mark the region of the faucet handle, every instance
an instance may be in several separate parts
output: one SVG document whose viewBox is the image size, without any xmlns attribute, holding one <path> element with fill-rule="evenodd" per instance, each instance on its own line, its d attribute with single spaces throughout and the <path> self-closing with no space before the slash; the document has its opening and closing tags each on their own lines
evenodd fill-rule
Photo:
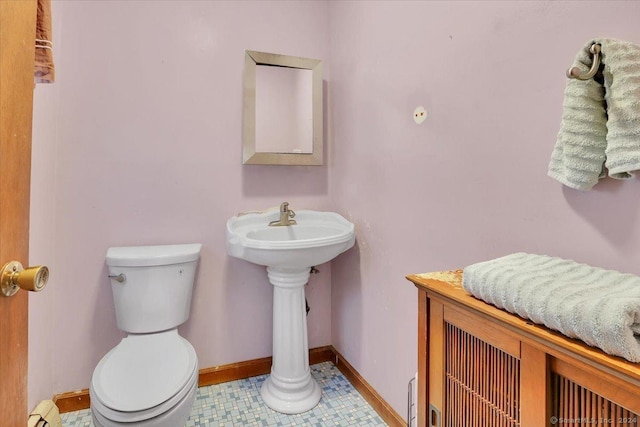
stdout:
<svg viewBox="0 0 640 427">
<path fill-rule="evenodd" d="M 288 212 L 289 219 L 290 218 L 294 218 L 296 215 L 295 211 L 289 209 Z"/>
</svg>

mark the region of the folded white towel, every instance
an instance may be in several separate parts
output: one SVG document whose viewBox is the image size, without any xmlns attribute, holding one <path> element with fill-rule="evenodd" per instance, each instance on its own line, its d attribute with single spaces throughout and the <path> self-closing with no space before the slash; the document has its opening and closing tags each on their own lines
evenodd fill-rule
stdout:
<svg viewBox="0 0 640 427">
<path fill-rule="evenodd" d="M 610 354 L 620 356 L 632 362 L 640 363 L 640 277 L 615 271 L 606 270 L 569 260 L 542 255 L 516 253 L 504 257 L 471 265 L 463 269 L 463 288 L 474 296 L 500 308 L 558 331 L 571 338 L 577 338 Z"/>
<path fill-rule="evenodd" d="M 601 44 L 601 72 L 593 79 L 585 80 L 569 79 L 566 86 L 561 126 L 548 171 L 549 176 L 572 188 L 589 191 L 604 175 L 604 166 L 609 170 L 609 176 L 618 179 L 626 179 L 632 177 L 635 171 L 640 169 L 640 47 L 628 42 L 611 39 L 597 39 L 588 42 L 577 55 L 573 65 L 583 72 L 589 71 L 592 64 L 592 56 L 589 49 L 593 43 Z"/>
</svg>

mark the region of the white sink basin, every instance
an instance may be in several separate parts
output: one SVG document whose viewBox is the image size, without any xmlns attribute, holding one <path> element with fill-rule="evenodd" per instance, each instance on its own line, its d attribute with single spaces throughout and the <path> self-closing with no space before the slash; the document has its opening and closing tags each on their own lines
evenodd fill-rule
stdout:
<svg viewBox="0 0 640 427">
<path fill-rule="evenodd" d="M 309 279 L 310 268 L 329 261 L 353 246 L 355 242 L 354 225 L 338 214 L 329 212 L 308 211 L 296 211 L 295 218 L 297 224 L 284 226 L 269 226 L 270 221 L 279 221 L 280 211 L 231 217 L 227 223 L 227 250 L 229 255 L 260 265 L 266 266 L 269 280 L 274 289 L 273 304 L 273 353 L 271 375 L 262 383 L 261 394 L 264 402 L 274 410 L 288 414 L 296 414 L 308 411 L 317 405 L 321 398 L 321 389 L 309 373 L 308 344 L 304 288 Z"/>
<path fill-rule="evenodd" d="M 229 255 L 260 265 L 276 268 L 307 268 L 325 263 L 352 247 L 355 241 L 354 225 L 337 213 L 303 210 L 296 212 L 297 225 L 281 226 L 268 226 L 269 222 L 279 219 L 279 211 L 257 214 L 249 214 L 231 218 L 227 223 L 227 248 Z"/>
</svg>

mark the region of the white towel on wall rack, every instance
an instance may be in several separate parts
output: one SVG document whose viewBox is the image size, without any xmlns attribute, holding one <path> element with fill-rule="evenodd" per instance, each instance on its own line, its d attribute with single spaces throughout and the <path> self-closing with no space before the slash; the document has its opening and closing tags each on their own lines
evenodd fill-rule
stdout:
<svg viewBox="0 0 640 427">
<path fill-rule="evenodd" d="M 569 187 L 581 190 L 590 190 L 605 174 L 605 166 L 611 178 L 624 179 L 632 177 L 636 171 L 640 169 L 640 46 L 624 41 L 603 38 L 589 41 L 576 57 L 573 66 L 585 72 L 589 70 L 593 60 L 589 49 L 594 42 L 601 45 L 601 71 L 592 79 L 584 81 L 573 79 L 568 80 L 565 92 L 562 122 L 549 166 L 548 175 Z"/>
</svg>

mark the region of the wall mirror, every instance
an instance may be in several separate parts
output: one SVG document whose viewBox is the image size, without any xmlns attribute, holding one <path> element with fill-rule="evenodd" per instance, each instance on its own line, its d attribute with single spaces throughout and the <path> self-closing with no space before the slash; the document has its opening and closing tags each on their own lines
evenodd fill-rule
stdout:
<svg viewBox="0 0 640 427">
<path fill-rule="evenodd" d="M 245 55 L 243 130 L 243 164 L 294 165 L 323 165 L 322 64 L 320 60 L 246 50 Z"/>
</svg>

